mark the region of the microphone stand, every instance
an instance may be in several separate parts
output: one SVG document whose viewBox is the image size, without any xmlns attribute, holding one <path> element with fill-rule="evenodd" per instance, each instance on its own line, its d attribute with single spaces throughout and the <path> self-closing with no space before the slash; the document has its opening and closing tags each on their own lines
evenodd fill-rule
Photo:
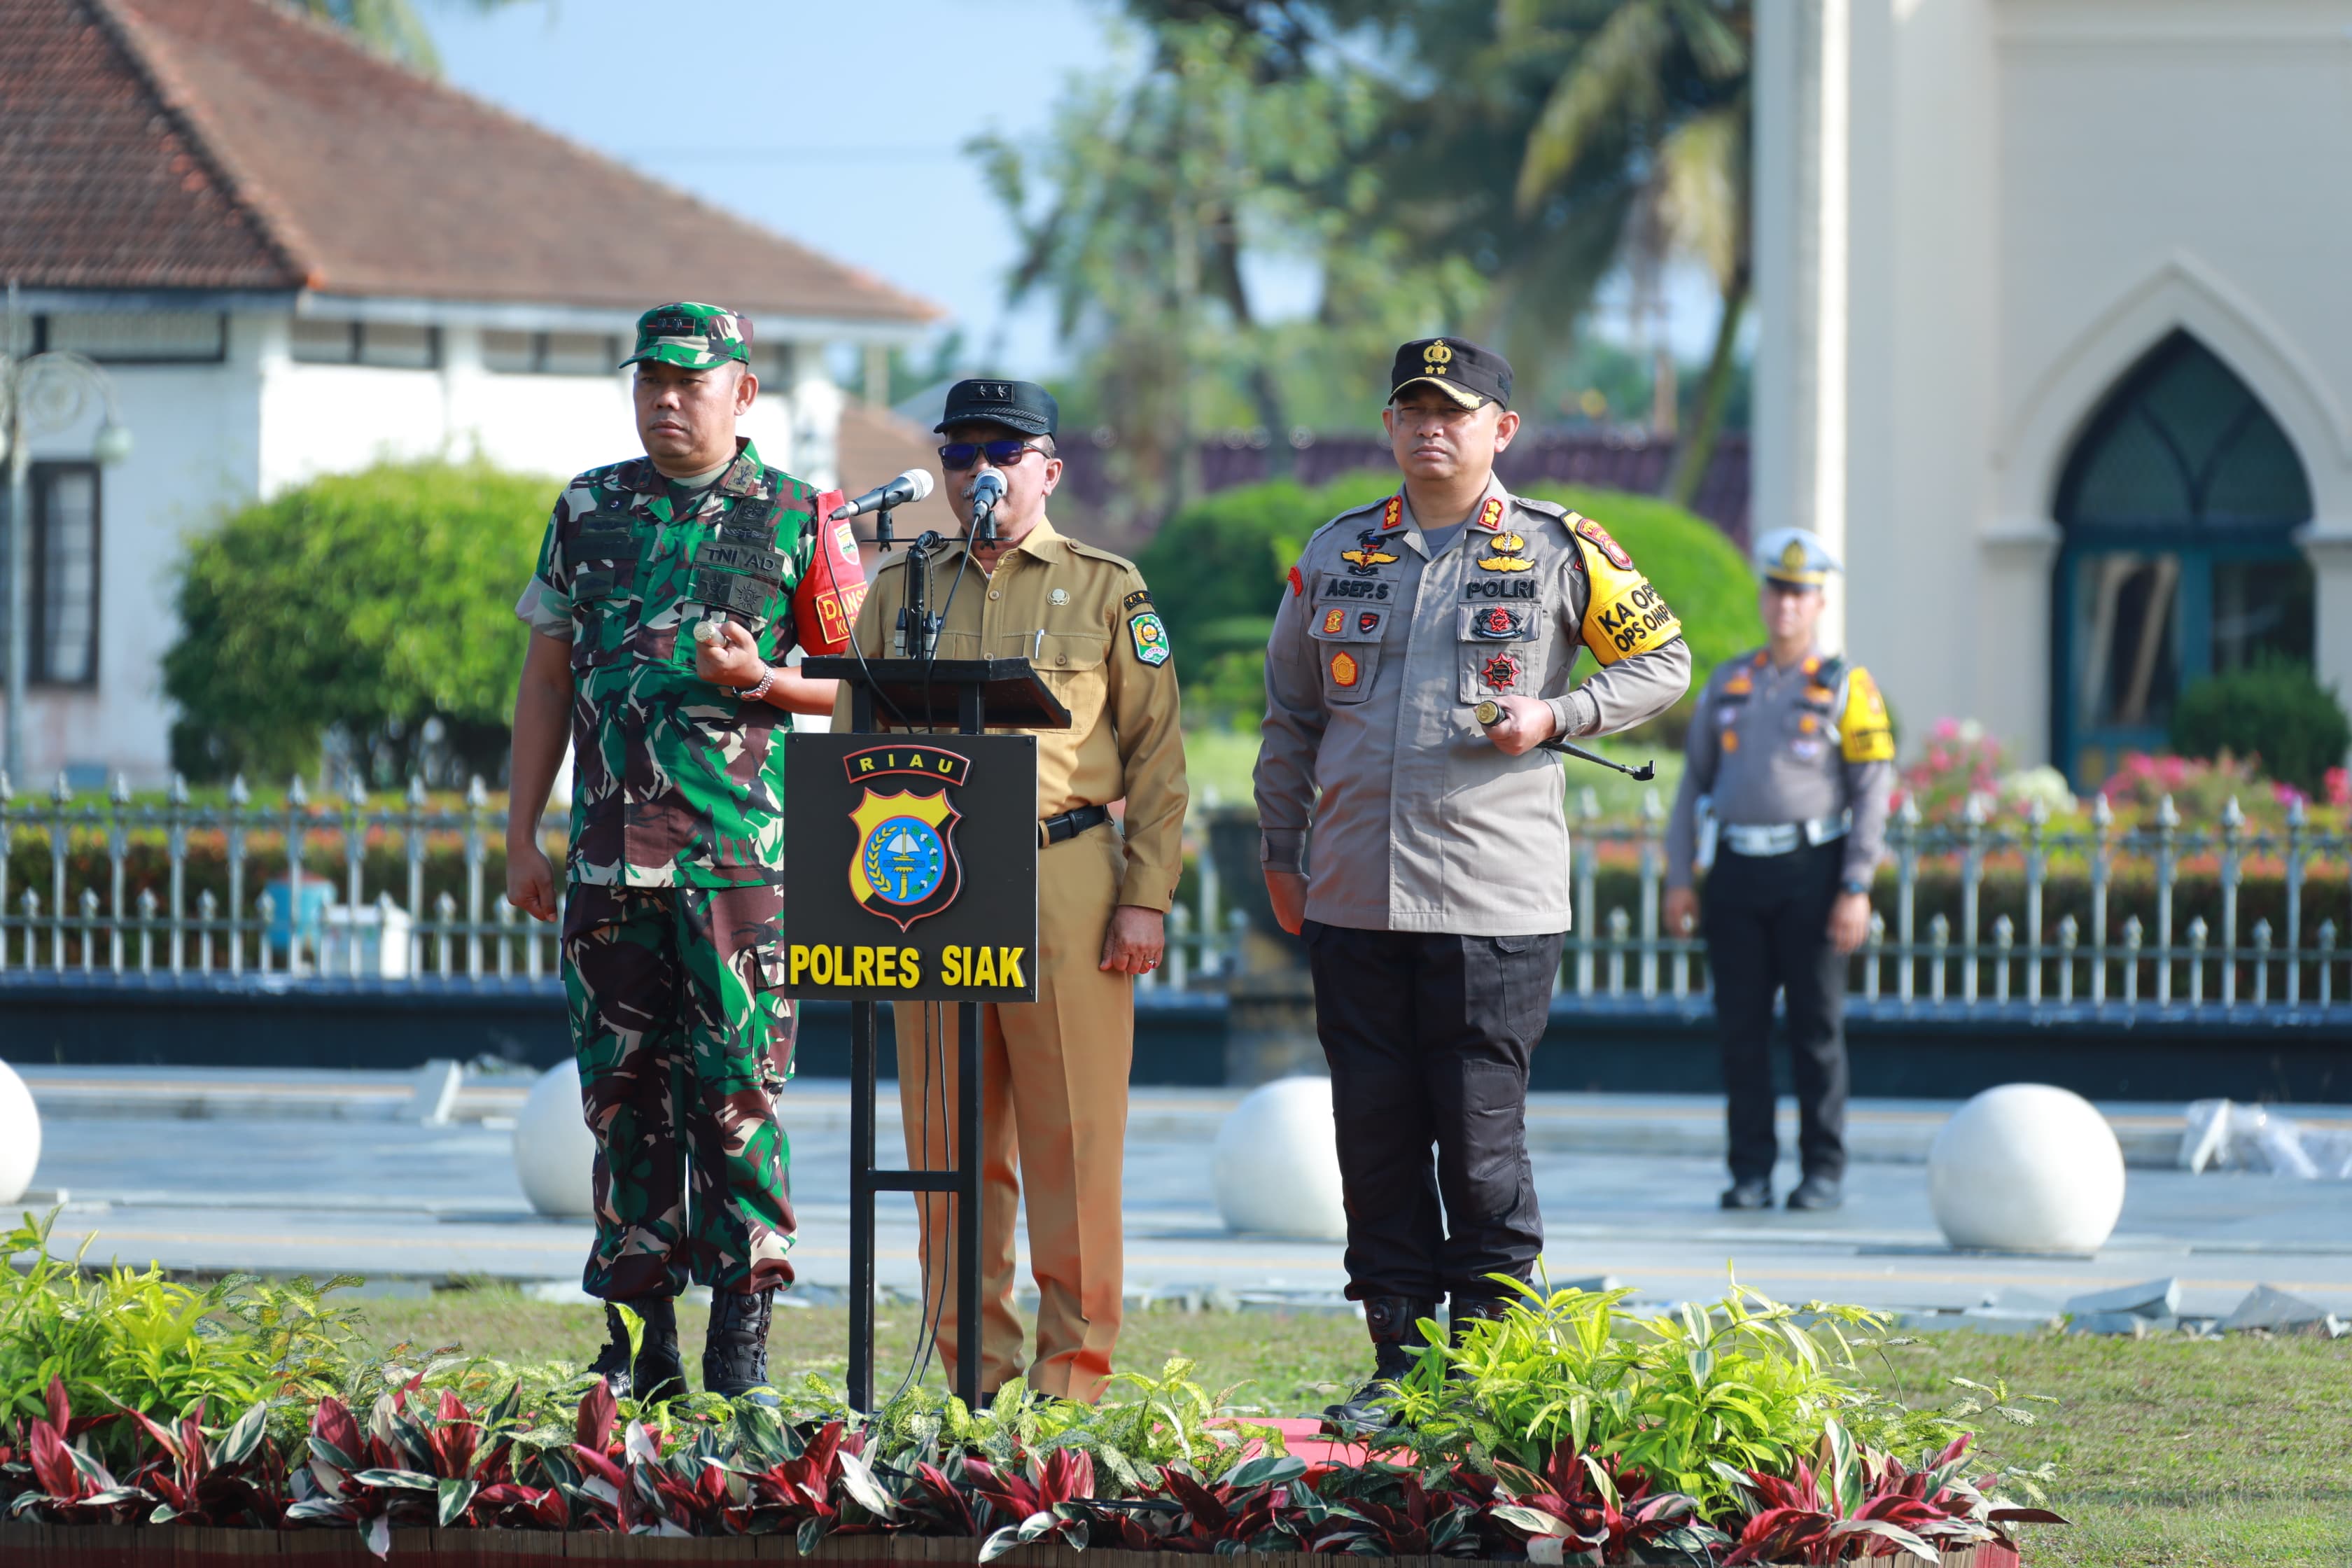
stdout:
<svg viewBox="0 0 2352 1568">
<path fill-rule="evenodd" d="M 899 613 L 897 627 L 899 657 L 926 660 L 932 659 L 942 618 L 928 613 L 928 592 L 932 554 L 943 542 L 937 531 L 927 531 L 908 546 L 907 603 Z"/>
</svg>

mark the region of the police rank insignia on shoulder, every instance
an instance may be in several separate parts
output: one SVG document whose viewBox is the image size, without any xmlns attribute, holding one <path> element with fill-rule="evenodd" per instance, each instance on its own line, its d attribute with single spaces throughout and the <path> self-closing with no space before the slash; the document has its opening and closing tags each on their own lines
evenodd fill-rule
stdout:
<svg viewBox="0 0 2352 1568">
<path fill-rule="evenodd" d="M 1129 618 L 1129 629 L 1134 652 L 1138 660 L 1149 666 L 1157 667 L 1167 662 L 1172 652 L 1164 625 L 1156 611 L 1146 609 Z"/>
<path fill-rule="evenodd" d="M 1401 557 L 1381 548 L 1378 536 L 1379 530 L 1366 529 L 1359 536 L 1359 549 L 1342 552 L 1341 559 L 1349 563 L 1348 570 L 1351 575 L 1365 576 L 1375 574 L 1378 567 L 1397 562 Z"/>
<path fill-rule="evenodd" d="M 1388 497 L 1382 507 L 1381 521 L 1379 526 L 1381 532 L 1397 529 L 1402 525 L 1403 502 L 1401 493 Z"/>
</svg>

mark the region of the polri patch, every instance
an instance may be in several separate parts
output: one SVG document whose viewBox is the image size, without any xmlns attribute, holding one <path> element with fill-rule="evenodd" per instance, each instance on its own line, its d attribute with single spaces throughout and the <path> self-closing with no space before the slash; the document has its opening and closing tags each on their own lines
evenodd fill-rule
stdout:
<svg viewBox="0 0 2352 1568">
<path fill-rule="evenodd" d="M 1302 574 L 1295 563 L 1288 571 L 1287 579 L 1293 596 L 1303 595 L 1305 586 Z"/>
<path fill-rule="evenodd" d="M 1148 666 L 1157 667 L 1167 662 L 1172 652 L 1164 625 L 1155 611 L 1147 609 L 1129 618 L 1129 628 L 1135 657 Z"/>
<path fill-rule="evenodd" d="M 1632 558 L 1602 527 L 1590 519 L 1580 515 L 1574 526 L 1574 531 L 1601 551 L 1620 571 L 1630 571 L 1633 569 Z"/>
</svg>

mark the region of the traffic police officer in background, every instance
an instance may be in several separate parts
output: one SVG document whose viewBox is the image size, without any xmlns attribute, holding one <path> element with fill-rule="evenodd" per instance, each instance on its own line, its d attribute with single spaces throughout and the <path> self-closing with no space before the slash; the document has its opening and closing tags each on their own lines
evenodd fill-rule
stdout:
<svg viewBox="0 0 2352 1568">
<path fill-rule="evenodd" d="M 1138 569 L 1124 558 L 1059 534 L 1045 513 L 1064 468 L 1055 453 L 1056 402 L 1043 387 L 1017 381 L 966 380 L 948 391 L 939 451 L 950 502 L 969 529 L 975 480 L 990 470 L 1003 479 L 992 547 L 951 542 L 933 556 L 927 604 L 946 616 L 935 650 L 940 659 L 1027 657 L 1072 716 L 1068 730 L 1034 731 L 1038 745 L 1038 1002 L 982 1006 L 982 1390 L 990 1394 L 1023 1372 L 1023 1333 L 1013 1310 L 1014 1206 L 1025 1180 L 1028 1238 L 1038 1300 L 1036 1354 L 1025 1375 L 1037 1393 L 1093 1403 L 1107 1384 L 1123 1307 L 1122 1167 L 1133 1031 L 1133 977 L 1158 967 L 1180 868 L 1187 795 L 1177 684 L 1170 641 Z M 957 1008 L 909 1002 L 895 1005 L 901 1114 L 910 1163 L 922 1169 L 956 1164 Z M 946 1195 L 919 1196 L 926 1297 L 950 1384 L 956 1377 L 953 1226 Z M 907 557 L 883 563 L 856 633 L 868 658 L 898 653 L 889 641 L 907 597 Z M 847 729 L 845 693 L 835 709 L 835 730 Z M 1107 808 L 1124 800 L 1123 824 Z"/>
<path fill-rule="evenodd" d="M 788 649 L 842 653 L 865 586 L 849 529 L 822 521 L 834 500 L 765 463 L 736 426 L 757 395 L 750 321 L 720 307 L 681 301 L 644 314 L 632 355 L 634 407 L 645 456 L 577 475 L 558 498 L 533 577 L 516 609 L 531 632 L 515 703 L 507 843 L 509 902 L 544 921 L 555 918 L 557 880 L 539 844 L 539 822 L 568 743 L 575 763 L 560 960 L 594 1158 L 595 1236 L 583 1281 L 588 1294 L 631 1306 L 646 1321 L 634 1363 L 620 1316 L 607 1306 L 608 1343 L 593 1366 L 616 1392 L 647 1401 L 685 1394 L 674 1300 L 691 1280 L 714 1292 L 702 1367 L 705 1389 L 736 1397 L 769 1383 L 764 1355 L 774 1289 L 792 1282 L 786 1142 L 772 1106 L 788 1068 L 792 1022 L 780 950 L 785 710 L 828 712 L 835 688 L 779 668 Z"/>
<path fill-rule="evenodd" d="M 1801 1180 L 1786 1199 L 1790 1210 L 1832 1209 L 1841 1204 L 1848 1068 L 1841 1024 L 1849 956 L 1867 937 L 1871 878 L 1882 852 L 1895 750 L 1885 701 L 1865 669 L 1822 650 L 1816 639 L 1826 578 L 1841 565 L 1813 533 L 1787 528 L 1759 541 L 1760 607 L 1768 645 L 1712 671 L 1687 735 L 1685 766 L 1669 826 L 1665 929 L 1685 934 L 1698 904 L 1691 889 L 1704 809 L 1709 808 L 1717 847 L 1706 886 L 1704 917 L 1727 1091 L 1730 1184 L 1720 1199 L 1725 1209 L 1769 1208 L 1777 1152 L 1769 1042 L 1776 993 L 1784 993 L 1800 1121 Z"/>
<path fill-rule="evenodd" d="M 1498 1312 L 1511 1292 L 1490 1276 L 1528 1279 L 1542 1249 L 1542 1231 L 1523 1133 L 1531 1052 L 1544 1029 L 1571 910 L 1563 767 L 1541 742 L 1621 731 L 1666 709 L 1687 689 L 1690 659 L 1678 620 L 1600 524 L 1503 488 L 1492 468 L 1518 429 L 1507 361 L 1461 339 L 1428 339 L 1398 350 L 1384 421 L 1403 480 L 1400 492 L 1322 526 L 1290 573 L 1267 648 L 1265 739 L 1255 775 L 1264 873 L 1276 919 L 1307 947 L 1320 1039 L 1329 1065 L 1347 1218 L 1348 1297 L 1362 1301 L 1374 1350 L 1374 1377 L 1326 1416 L 1336 1426 L 1381 1420 L 1385 1384 L 1407 1371 L 1444 1297 L 1455 1328 Z M 1569 682 L 1580 647 L 1601 665 L 1580 686 Z"/>
</svg>

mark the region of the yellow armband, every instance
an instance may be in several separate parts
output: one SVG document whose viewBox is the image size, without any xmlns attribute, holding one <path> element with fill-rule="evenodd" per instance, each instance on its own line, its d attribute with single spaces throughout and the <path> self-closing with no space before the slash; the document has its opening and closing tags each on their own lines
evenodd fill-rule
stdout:
<svg viewBox="0 0 2352 1568">
<path fill-rule="evenodd" d="M 1842 752 L 1845 763 L 1855 763 L 1892 761 L 1895 755 L 1895 745 L 1884 698 L 1865 669 L 1855 666 L 1848 675 L 1845 702 L 1839 721 Z"/>
<path fill-rule="evenodd" d="M 1588 605 L 1580 628 L 1582 640 L 1603 667 L 1661 647 L 1683 633 L 1678 617 L 1623 550 L 1598 522 L 1570 512 L 1570 529 L 1580 544 L 1590 586 Z"/>
</svg>

